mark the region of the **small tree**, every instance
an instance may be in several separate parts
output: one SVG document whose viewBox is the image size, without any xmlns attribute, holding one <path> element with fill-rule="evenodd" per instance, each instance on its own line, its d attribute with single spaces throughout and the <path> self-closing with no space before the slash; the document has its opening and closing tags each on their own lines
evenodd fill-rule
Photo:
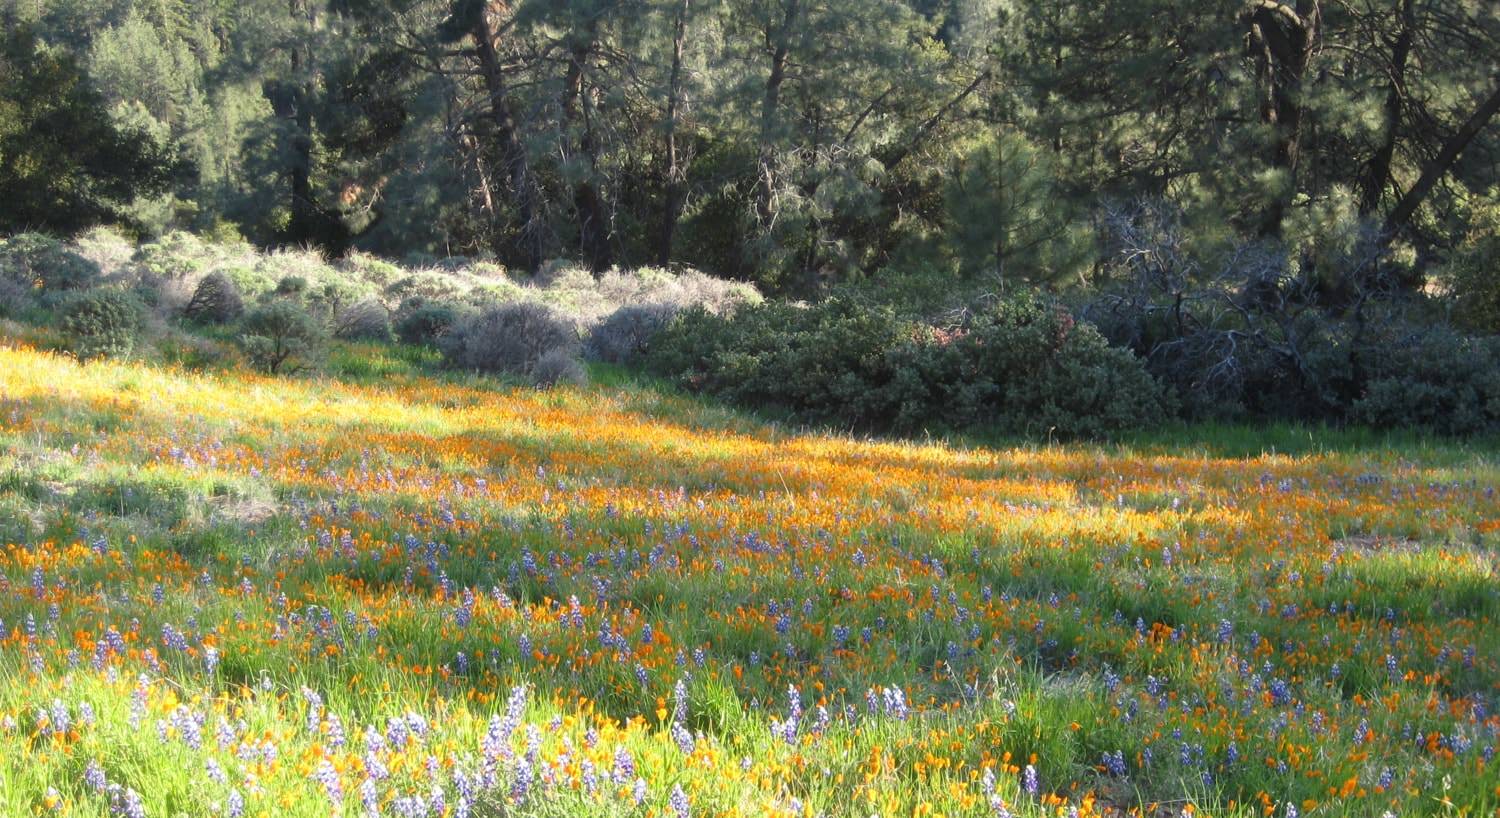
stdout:
<svg viewBox="0 0 1500 818">
<path fill-rule="evenodd" d="M 305 364 L 296 362 L 311 356 L 321 345 L 324 339 L 323 329 L 301 306 L 286 300 L 277 300 L 249 312 L 244 321 L 241 343 L 253 364 L 271 374 L 294 371 L 304 368 Z"/>
<path fill-rule="evenodd" d="M 222 324 L 239 317 L 243 312 L 243 301 L 238 288 L 230 277 L 221 271 L 214 271 L 203 278 L 196 287 L 192 297 L 184 309 L 184 314 L 191 319 L 208 323 Z"/>
<path fill-rule="evenodd" d="M 143 307 L 133 295 L 125 291 L 109 289 L 98 289 L 74 293 L 62 307 L 60 326 L 69 339 L 74 352 L 82 360 L 124 355 L 128 354 L 133 347 L 140 329 Z"/>
</svg>

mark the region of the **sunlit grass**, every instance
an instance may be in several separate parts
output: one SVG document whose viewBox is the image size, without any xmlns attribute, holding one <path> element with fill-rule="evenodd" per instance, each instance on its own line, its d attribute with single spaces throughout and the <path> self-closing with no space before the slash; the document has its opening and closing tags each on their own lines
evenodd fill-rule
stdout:
<svg viewBox="0 0 1500 818">
<path fill-rule="evenodd" d="M 424 356 L 384 347 L 339 347 L 323 377 L 286 379 L 72 360 L 26 349 L 0 348 L 0 814 L 126 815 L 130 790 L 149 814 L 327 815 L 396 815 L 671 815 L 685 803 L 693 815 L 931 815 L 1101 813 L 1264 815 L 1494 814 L 1500 526 L 1496 455 L 1483 445 L 1309 430 L 1186 429 L 1111 446 L 885 441 L 788 431 L 603 370 L 590 390 L 544 392 L 455 375 L 431 376 Z M 511 726 L 504 711 L 524 690 L 525 718 Z"/>
</svg>

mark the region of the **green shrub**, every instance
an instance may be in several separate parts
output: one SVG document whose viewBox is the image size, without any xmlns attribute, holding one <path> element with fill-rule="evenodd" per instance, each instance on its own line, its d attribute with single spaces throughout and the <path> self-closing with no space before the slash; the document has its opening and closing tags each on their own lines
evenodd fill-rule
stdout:
<svg viewBox="0 0 1500 818">
<path fill-rule="evenodd" d="M 134 346 L 140 332 L 144 307 L 134 295 L 126 291 L 111 289 L 97 289 L 73 293 L 60 308 L 60 326 L 76 355 L 83 360 L 128 354 Z"/>
<path fill-rule="evenodd" d="M 338 264 L 340 271 L 353 277 L 358 280 L 380 287 L 385 287 L 403 275 L 402 268 L 391 262 L 373 255 L 357 251 L 351 253 Z"/>
<path fill-rule="evenodd" d="M 1160 387 L 1129 352 L 1111 348 L 1094 328 L 1036 300 L 1003 302 L 949 327 L 935 327 L 900 317 L 893 310 L 850 299 L 833 299 L 805 309 L 781 303 L 747 307 L 730 317 L 716 317 L 701 309 L 688 311 L 670 324 L 646 356 L 649 368 L 682 384 L 746 406 L 770 409 L 801 421 L 842 427 L 911 430 L 994 425 L 1010 431 L 1075 437 L 1105 435 L 1162 417 L 1166 406 Z"/>
<path fill-rule="evenodd" d="M 918 326 L 900 319 L 889 309 L 870 307 L 849 300 L 835 299 L 807 308 L 776 302 L 743 308 L 730 317 L 717 316 L 702 308 L 689 309 L 672 322 L 647 357 L 648 367 L 690 388 L 701 390 L 738 404 L 765 409 L 811 423 L 848 427 L 879 427 L 892 423 L 888 387 L 895 377 L 890 351 L 913 340 Z"/>
<path fill-rule="evenodd" d="M 279 279 L 274 290 L 275 294 L 281 296 L 300 296 L 305 293 L 308 287 L 308 282 L 306 278 L 296 275 L 286 275 Z"/>
<path fill-rule="evenodd" d="M 196 287 L 191 298 L 184 308 L 184 315 L 190 319 L 204 323 L 223 324 L 238 318 L 244 311 L 243 301 L 239 288 L 227 274 L 221 271 L 214 271 L 203 278 Z"/>
<path fill-rule="evenodd" d="M 257 308 L 246 315 L 242 324 L 241 344 L 252 364 L 273 375 L 283 372 L 304 369 L 325 341 L 321 325 L 300 305 L 286 299 L 278 299 Z"/>
<path fill-rule="evenodd" d="M 396 335 L 401 342 L 409 345 L 435 346 L 460 318 L 459 310 L 450 304 L 425 302 L 420 299 L 409 299 L 408 303 L 404 303 L 398 313 L 404 313 L 396 325 Z"/>
<path fill-rule="evenodd" d="M 1472 434 L 1500 432 L 1500 337 L 1472 338 L 1444 328 L 1428 327 L 1405 333 L 1405 338 L 1389 338 L 1361 358 L 1369 374 L 1361 394 L 1349 407 L 1352 420 L 1380 428 L 1425 427 L 1444 434 Z"/>
<path fill-rule="evenodd" d="M 578 337 L 572 326 L 546 306 L 528 302 L 518 302 L 491 307 L 455 325 L 440 341 L 445 363 L 450 367 L 533 378 L 538 362 L 548 353 L 559 349 L 574 357 L 578 347 Z"/>
<path fill-rule="evenodd" d="M 47 295 L 90 288 L 100 282 L 101 272 L 99 265 L 76 252 L 66 244 L 52 237 L 36 233 L 22 233 L 0 241 L 0 279 L 10 280 L 13 288 Z"/>
<path fill-rule="evenodd" d="M 1500 333 L 1500 203 L 1485 208 L 1475 217 L 1473 227 L 1456 248 L 1447 266 L 1448 283 L 1452 292 L 1457 319 L 1466 327 L 1482 333 Z"/>
</svg>

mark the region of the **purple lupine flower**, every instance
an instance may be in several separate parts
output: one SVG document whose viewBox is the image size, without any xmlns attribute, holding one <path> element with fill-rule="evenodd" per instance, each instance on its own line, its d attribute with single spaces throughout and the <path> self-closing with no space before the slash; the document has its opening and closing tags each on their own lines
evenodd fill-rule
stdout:
<svg viewBox="0 0 1500 818">
<path fill-rule="evenodd" d="M 84 773 L 84 782 L 91 789 L 97 792 L 103 791 L 108 784 L 107 777 L 103 769 L 96 760 L 91 759 L 86 765 Z"/>
<path fill-rule="evenodd" d="M 591 795 L 596 791 L 598 782 L 597 774 L 595 766 L 591 761 L 585 758 L 581 762 L 581 783 L 585 792 Z"/>
<path fill-rule="evenodd" d="M 1039 783 L 1035 767 L 1029 764 L 1024 769 L 1022 775 L 1022 788 L 1029 796 L 1036 796 L 1039 791 Z"/>
<path fill-rule="evenodd" d="M 883 689 L 883 702 L 885 713 L 889 716 L 902 721 L 906 720 L 909 715 L 909 710 L 905 699 L 904 692 L 898 685 Z"/>
<path fill-rule="evenodd" d="M 313 775 L 322 785 L 330 801 L 337 804 L 342 802 L 343 792 L 338 772 L 325 757 L 320 763 Z"/>
<path fill-rule="evenodd" d="M 361 784 L 359 790 L 361 805 L 367 818 L 376 818 L 379 814 L 379 797 L 376 783 L 373 778 L 366 777 Z"/>
<path fill-rule="evenodd" d="M 638 806 L 644 803 L 647 793 L 647 786 L 644 779 L 637 777 L 634 782 L 633 786 L 632 795 L 634 803 Z"/>
<path fill-rule="evenodd" d="M 695 741 L 690 731 L 679 721 L 673 721 L 670 726 L 670 732 L 676 744 L 684 755 L 692 755 L 696 746 Z"/>
<path fill-rule="evenodd" d="M 511 792 L 512 798 L 519 804 L 524 804 L 530 790 L 533 778 L 533 771 L 531 763 L 524 755 L 517 762 Z"/>
<path fill-rule="evenodd" d="M 225 802 L 225 811 L 228 818 L 242 818 L 245 806 L 243 797 L 237 789 L 234 789 L 229 792 Z"/>
<path fill-rule="evenodd" d="M 633 778 L 635 774 L 635 766 L 630 752 L 623 746 L 618 746 L 615 752 L 611 774 L 611 781 L 616 786 L 622 786 Z"/>
<path fill-rule="evenodd" d="M 691 814 L 689 801 L 680 784 L 674 785 L 674 787 L 669 797 L 669 803 L 676 817 L 677 818 L 690 818 Z"/>
</svg>

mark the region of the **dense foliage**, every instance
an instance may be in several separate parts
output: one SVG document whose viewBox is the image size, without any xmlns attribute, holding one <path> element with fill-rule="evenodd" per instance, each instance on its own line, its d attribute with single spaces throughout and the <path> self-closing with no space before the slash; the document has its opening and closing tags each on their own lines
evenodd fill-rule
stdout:
<svg viewBox="0 0 1500 818">
<path fill-rule="evenodd" d="M 1078 323 L 1067 312 L 1033 299 L 1004 300 L 942 327 L 906 320 L 888 307 L 872 306 L 855 299 L 832 299 L 810 307 L 777 303 L 744 309 L 727 318 L 692 310 L 679 318 L 651 345 L 649 367 L 679 383 L 748 406 L 784 412 L 801 421 L 844 427 L 915 431 L 984 426 L 1040 435 L 1080 436 L 1105 434 L 1158 421 L 1166 412 L 1160 388 L 1130 352 L 1111 348 L 1091 325 Z"/>
<path fill-rule="evenodd" d="M 233 3 L 168 0 L 4 0 L 13 69 L 0 80 L 0 124 L 0 170 L 27 174 L 8 197 L 8 224 L 66 227 L 118 214 L 152 237 L 175 228 L 243 236 L 263 245 L 314 245 L 337 256 L 355 248 L 395 256 L 489 255 L 508 268 L 533 274 L 560 257 L 594 270 L 680 263 L 806 297 L 835 282 L 925 273 L 953 285 L 983 277 L 1072 288 L 1094 276 L 1102 252 L 1096 214 L 1112 200 L 1169 199 L 1204 240 L 1234 236 L 1277 240 L 1289 259 L 1327 240 L 1333 213 L 1381 232 L 1409 290 L 1438 279 L 1494 235 L 1500 107 L 1500 13 L 1486 0 L 1319 1 L 947 0 L 245 0 Z M 34 198 L 82 192 L 104 208 Z M 43 103 L 69 114 L 45 127 L 32 113 Z M 180 158 L 180 172 L 163 181 L 156 155 Z"/>
<path fill-rule="evenodd" d="M 61 306 L 59 325 L 79 358 L 86 359 L 129 354 L 136 341 L 145 311 L 133 294 L 121 290 L 100 288 L 70 294 Z"/>
<path fill-rule="evenodd" d="M 316 354 L 325 337 L 325 331 L 300 303 L 288 299 L 275 299 L 247 313 L 242 324 L 241 344 L 252 363 L 273 375 L 283 371 L 290 371 L 309 364 L 308 358 Z"/>
</svg>

